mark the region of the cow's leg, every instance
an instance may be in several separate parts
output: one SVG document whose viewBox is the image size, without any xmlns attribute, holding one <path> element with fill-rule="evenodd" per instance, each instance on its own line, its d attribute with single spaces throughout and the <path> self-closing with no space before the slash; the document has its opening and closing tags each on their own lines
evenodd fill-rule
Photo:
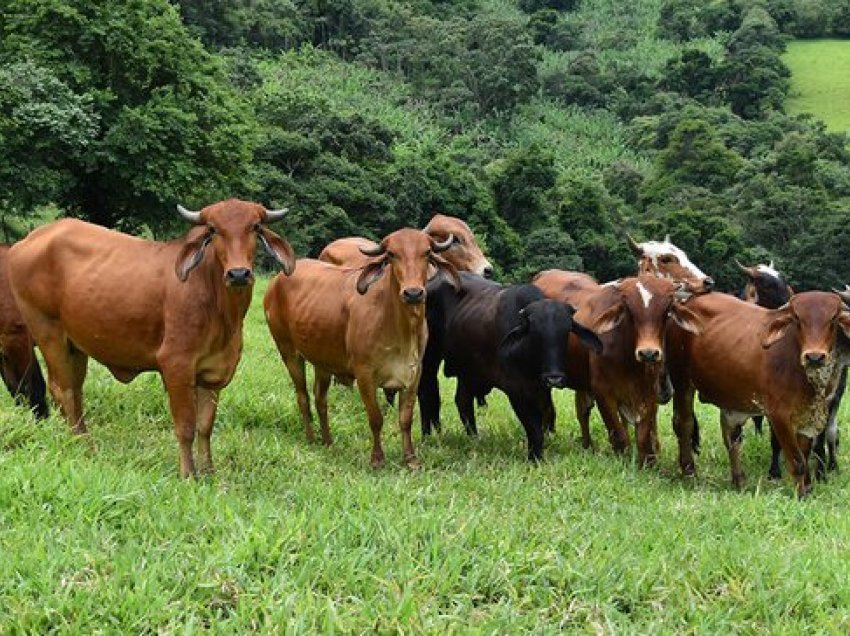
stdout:
<svg viewBox="0 0 850 636">
<path fill-rule="evenodd" d="M 441 428 L 440 419 L 440 392 L 438 376 L 440 357 L 437 352 L 436 342 L 438 335 L 435 331 L 429 335 L 429 341 L 424 354 L 418 389 L 418 396 L 420 409 L 421 429 L 423 435 L 430 435 L 433 428 L 439 432 Z"/>
<path fill-rule="evenodd" d="M 379 468 L 383 466 L 385 458 L 381 440 L 381 434 L 383 423 L 383 415 L 376 399 L 376 388 L 375 384 L 369 376 L 357 376 L 356 381 L 366 411 L 373 440 L 373 447 L 370 461 L 373 468 Z"/>
<path fill-rule="evenodd" d="M 651 403 L 638 410 L 640 414 L 635 423 L 636 437 L 636 443 L 638 454 L 638 465 L 641 467 L 648 467 L 654 465 L 657 461 L 657 456 L 659 445 L 657 431 L 657 408 L 654 399 Z"/>
<path fill-rule="evenodd" d="M 48 378 L 50 390 L 60 409 L 74 433 L 85 433 L 87 429 L 83 418 L 82 399 L 82 387 L 86 376 L 88 357 L 76 348 L 63 336 L 56 336 L 52 335 L 42 341 L 40 346 L 48 367 Z"/>
<path fill-rule="evenodd" d="M 799 498 L 805 497 L 811 491 L 811 480 L 808 465 L 808 457 L 811 447 L 811 440 L 803 436 L 797 435 L 792 428 L 790 417 L 769 415 L 769 419 L 784 454 L 789 472 L 795 481 L 796 492 Z"/>
<path fill-rule="evenodd" d="M 514 396 L 509 396 L 510 402 L 516 414 L 520 420 L 526 432 L 528 445 L 528 460 L 534 462 L 542 461 L 543 457 L 543 450 L 544 436 L 542 422 L 542 413 L 540 408 L 533 401 L 523 397 Z"/>
<path fill-rule="evenodd" d="M 468 436 L 478 436 L 474 407 L 474 397 L 469 385 L 459 377 L 455 394 L 455 403 L 460 417 Z"/>
<path fill-rule="evenodd" d="M 677 387 L 674 393 L 674 410 L 673 425 L 677 438 L 679 449 L 679 465 L 683 474 L 689 476 L 695 474 L 695 464 L 693 454 L 694 415 L 693 410 L 694 388 L 690 386 L 686 387 Z"/>
<path fill-rule="evenodd" d="M 293 355 L 285 355 L 283 359 L 291 378 L 296 391 L 297 402 L 307 440 L 310 444 L 315 441 L 315 436 L 312 424 L 312 420 L 309 397 L 306 380 L 305 361 L 303 357 L 294 353 Z"/>
<path fill-rule="evenodd" d="M 590 418 L 591 412 L 594 402 L 592 395 L 588 392 L 582 391 L 576 391 L 574 395 L 575 411 L 580 427 L 582 448 L 587 449 L 592 448 L 592 440 L 590 432 Z"/>
<path fill-rule="evenodd" d="M 43 419 L 47 417 L 49 412 L 46 400 L 46 387 L 31 341 L 27 335 L 20 333 L 16 333 L 6 337 L 0 357 L 0 367 L 3 379 L 11 395 L 31 408 L 37 418 Z"/>
<path fill-rule="evenodd" d="M 812 445 L 812 453 L 814 457 L 815 471 L 815 478 L 821 482 L 826 481 L 826 429 L 817 434 Z"/>
<path fill-rule="evenodd" d="M 415 383 L 414 386 L 406 389 L 401 392 L 399 404 L 399 424 L 401 435 L 403 455 L 404 460 L 409 469 L 415 470 L 419 469 L 421 465 L 416 455 L 413 444 L 411 434 L 413 413 L 417 396 L 417 389 Z"/>
<path fill-rule="evenodd" d="M 332 377 L 331 375 L 315 368 L 314 393 L 317 413 L 319 418 L 322 441 L 325 446 L 329 446 L 333 443 L 329 427 L 328 414 L 327 396 Z"/>
<path fill-rule="evenodd" d="M 839 443 L 839 436 L 840 434 L 837 422 L 832 422 L 826 431 L 826 438 L 828 453 L 828 458 L 827 469 L 831 471 L 838 471 L 837 460 L 837 450 Z"/>
<path fill-rule="evenodd" d="M 611 400 L 603 396 L 596 399 L 597 406 L 608 431 L 609 441 L 613 450 L 619 454 L 623 454 L 627 452 L 631 445 L 629 433 L 620 416 L 616 404 Z"/>
<path fill-rule="evenodd" d="M 542 424 L 544 432 L 551 435 L 554 435 L 556 422 L 556 412 L 553 400 L 550 392 L 542 405 Z"/>
<path fill-rule="evenodd" d="M 747 418 L 747 416 L 736 413 L 721 410 L 720 417 L 723 440 L 729 456 L 732 482 L 733 487 L 738 490 L 742 490 L 745 484 L 746 480 L 745 474 L 741 465 L 740 451 L 743 439 L 743 425 Z"/>
<path fill-rule="evenodd" d="M 772 480 L 781 480 L 781 472 L 780 455 L 782 451 L 782 447 L 771 422 L 770 431 L 771 453 L 771 461 L 769 469 L 769 478 Z"/>
<path fill-rule="evenodd" d="M 219 391 L 200 388 L 196 391 L 197 410 L 198 456 L 198 473 L 213 473 L 214 469 L 211 451 L 211 440 L 217 408 Z"/>
<path fill-rule="evenodd" d="M 756 415 L 752 417 L 752 418 L 756 432 L 760 435 L 763 433 L 763 421 L 764 417 L 760 415 Z"/>
<path fill-rule="evenodd" d="M 163 382 L 168 393 L 170 409 L 174 424 L 175 434 L 178 440 L 180 455 L 180 473 L 182 477 L 187 478 L 195 475 L 195 468 L 193 454 L 193 447 L 198 419 L 198 399 L 194 375 L 184 370 L 180 370 L 164 368 L 162 372 Z"/>
</svg>

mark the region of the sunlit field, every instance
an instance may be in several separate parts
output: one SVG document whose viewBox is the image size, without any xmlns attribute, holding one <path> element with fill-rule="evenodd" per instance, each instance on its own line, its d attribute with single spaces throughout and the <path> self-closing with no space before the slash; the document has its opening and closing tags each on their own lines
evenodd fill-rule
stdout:
<svg viewBox="0 0 850 636">
<path fill-rule="evenodd" d="M 850 58 L 850 40 L 795 40 L 788 43 L 788 51 L 782 58 L 792 71 L 790 95 L 787 104 L 788 113 L 811 113 L 825 122 L 828 128 L 836 132 L 841 131 L 850 132 Z"/>
<path fill-rule="evenodd" d="M 558 430 L 546 443 L 547 462 L 535 467 L 526 463 L 524 435 L 502 395 L 494 393 L 479 418 L 480 439 L 467 439 L 451 404 L 450 382 L 444 381 L 444 432 L 426 441 L 414 437 L 425 469 L 413 474 L 403 467 L 394 409 L 385 430 L 386 468 L 369 468 L 370 435 L 357 393 L 340 386 L 331 387 L 330 406 L 334 447 L 306 444 L 291 385 L 266 330 L 261 311 L 261 283 L 249 315 L 243 359 L 235 380 L 223 394 L 213 445 L 218 473 L 195 482 L 177 478 L 177 449 L 159 377 L 149 374 L 124 387 L 92 362 L 86 392 L 90 436 L 74 439 L 58 416 L 37 424 L 4 394 L 0 406 L 0 632 L 142 632 L 409 633 L 620 632 L 846 632 L 850 627 L 850 576 L 846 547 L 850 531 L 847 470 L 817 486 L 808 501 L 796 501 L 790 481 L 768 483 L 769 441 L 747 428 L 744 459 L 749 479 L 745 493 L 732 492 L 715 409 L 702 406 L 703 448 L 695 480 L 679 477 L 668 407 L 661 414 L 662 452 L 659 467 L 644 470 L 611 454 L 599 416 L 594 416 L 595 451 L 580 448 L 570 392 L 558 393 Z"/>
</svg>

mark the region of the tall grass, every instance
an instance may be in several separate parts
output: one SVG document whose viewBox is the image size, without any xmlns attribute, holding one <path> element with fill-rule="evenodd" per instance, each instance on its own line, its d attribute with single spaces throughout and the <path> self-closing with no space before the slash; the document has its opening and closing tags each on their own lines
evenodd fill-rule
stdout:
<svg viewBox="0 0 850 636">
<path fill-rule="evenodd" d="M 0 403 L 0 633 L 180 632 L 368 633 L 570 632 L 843 632 L 850 628 L 850 601 L 845 546 L 850 524 L 846 511 L 847 471 L 816 488 L 810 501 L 797 502 L 788 479 L 779 486 L 765 481 L 770 445 L 747 430 L 743 463 L 751 477 L 745 493 L 732 492 L 714 408 L 699 408 L 705 442 L 696 479 L 684 480 L 678 474 L 667 408 L 660 419 L 663 448 L 659 467 L 644 471 L 610 453 L 597 417 L 592 424 L 597 450 L 581 450 L 568 391 L 557 393 L 558 431 L 547 442 L 547 461 L 537 467 L 526 464 L 523 435 L 503 396 L 494 394 L 480 416 L 481 439 L 467 439 L 451 406 L 450 383 L 444 382 L 444 433 L 416 442 L 426 468 L 415 474 L 404 469 L 392 408 L 384 432 L 388 464 L 377 472 L 368 467 L 369 433 L 356 392 L 334 385 L 329 400 L 335 444 L 329 449 L 305 443 L 290 384 L 263 323 L 259 287 L 248 319 L 244 357 L 233 383 L 223 394 L 213 445 L 218 471 L 214 477 L 184 483 L 177 476 L 177 450 L 160 383 L 152 373 L 123 386 L 92 362 L 85 392 L 91 434 L 74 439 L 58 416 L 38 424 L 4 395 Z"/>
</svg>

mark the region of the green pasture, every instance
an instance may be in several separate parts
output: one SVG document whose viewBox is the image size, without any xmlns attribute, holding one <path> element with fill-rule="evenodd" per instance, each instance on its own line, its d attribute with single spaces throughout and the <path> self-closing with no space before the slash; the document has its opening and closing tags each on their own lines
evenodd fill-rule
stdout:
<svg viewBox="0 0 850 636">
<path fill-rule="evenodd" d="M 598 416 L 594 416 L 595 451 L 581 450 L 569 392 L 558 393 L 558 430 L 547 442 L 547 462 L 533 467 L 525 461 L 525 439 L 504 398 L 494 393 L 480 416 L 481 439 L 467 439 L 451 404 L 450 382 L 444 382 L 444 433 L 426 441 L 414 437 L 425 468 L 415 474 L 402 467 L 398 428 L 392 421 L 384 429 L 388 464 L 378 471 L 369 468 L 369 433 L 356 392 L 334 385 L 330 397 L 334 447 L 306 444 L 291 386 L 263 324 L 259 285 L 249 317 L 243 361 L 232 385 L 223 393 L 213 444 L 218 473 L 198 481 L 181 481 L 177 475 L 177 450 L 159 378 L 151 373 L 124 387 L 93 363 L 86 389 L 90 436 L 74 439 L 57 416 L 38 424 L 4 394 L 0 406 L 0 633 L 516 633 L 523 630 L 538 633 L 846 633 L 850 626 L 848 475 L 846 469 L 802 502 L 795 500 L 789 479 L 778 485 L 765 480 L 770 444 L 747 429 L 744 462 L 750 479 L 745 493 L 732 492 L 715 410 L 701 407 L 704 444 L 695 480 L 679 477 L 667 407 L 659 418 L 663 446 L 659 467 L 643 470 L 611 454 Z"/>
<path fill-rule="evenodd" d="M 791 113 L 810 113 L 823 120 L 829 129 L 836 132 L 850 132 L 850 59 L 850 40 L 794 40 L 789 43 L 783 59 L 792 72 L 791 89 L 787 103 L 787 110 Z"/>
</svg>

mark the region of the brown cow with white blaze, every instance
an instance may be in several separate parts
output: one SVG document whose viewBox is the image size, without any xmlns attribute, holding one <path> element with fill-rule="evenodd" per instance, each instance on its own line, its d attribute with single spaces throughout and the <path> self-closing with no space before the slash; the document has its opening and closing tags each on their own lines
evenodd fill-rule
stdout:
<svg viewBox="0 0 850 636">
<path fill-rule="evenodd" d="M 429 266 L 442 271 L 458 284 L 456 269 L 438 255 L 451 247 L 452 237 L 439 244 L 422 230 L 402 229 L 387 236 L 374 249 L 362 251 L 370 259 L 359 269 L 345 268 L 310 259 L 299 260 L 296 272 L 292 277 L 276 277 L 269 287 L 264 300 L 266 320 L 296 389 L 298 402 L 308 441 L 314 438 L 305 375 L 305 360 L 315 367 L 314 395 L 324 444 L 331 444 L 327 410 L 327 392 L 332 376 L 355 381 L 366 409 L 373 440 L 371 463 L 376 468 L 384 463 L 381 439 L 383 416 L 376 400 L 376 388 L 400 390 L 399 417 L 404 459 L 410 468 L 418 467 L 410 432 L 427 335 L 425 316 L 425 287 Z"/>
<path fill-rule="evenodd" d="M 808 460 L 813 438 L 825 427 L 829 402 L 836 389 L 841 367 L 836 346 L 838 330 L 850 335 L 850 314 L 835 293 L 805 292 L 792 297 L 786 306 L 771 311 L 725 294 L 709 294 L 692 298 L 686 305 L 702 324 L 703 334 L 696 336 L 672 325 L 668 332 L 668 366 L 674 386 L 674 425 L 679 441 L 679 463 L 684 474 L 694 473 L 694 463 L 690 441 L 693 421 L 693 396 L 698 391 L 702 401 L 714 404 L 720 408 L 723 437 L 730 459 L 732 482 L 737 489 L 743 487 L 745 479 L 740 459 L 742 425 L 749 416 L 763 414 L 769 418 L 782 448 L 790 474 L 794 477 L 798 495 L 804 496 L 811 488 Z"/>
<path fill-rule="evenodd" d="M 581 428 L 583 447 L 590 447 L 589 417 L 594 398 L 607 427 L 612 447 L 622 453 L 630 447 L 629 434 L 624 423 L 634 424 L 636 432 L 639 465 L 654 464 L 658 450 L 657 422 L 657 393 L 664 369 L 664 334 L 668 318 L 687 329 L 698 331 L 689 311 L 675 298 L 683 293 L 681 284 L 652 276 L 641 276 L 599 285 L 586 274 L 551 270 L 540 274 L 533 281 L 548 297 L 576 306 L 576 320 L 582 321 L 599 335 L 603 345 L 601 353 L 585 352 L 571 343 L 569 367 L 573 386 L 576 390 L 576 412 Z"/>
<path fill-rule="evenodd" d="M 177 207 L 183 217 L 195 226 L 184 238 L 165 243 L 140 239 L 74 219 L 61 220 L 38 229 L 10 250 L 8 268 L 10 280 L 19 308 L 47 362 L 49 387 L 74 432 L 85 433 L 81 392 L 90 356 L 105 365 L 119 381 L 128 382 L 142 371 L 159 371 L 164 381 L 180 449 L 180 474 L 185 477 L 194 474 L 193 444 L 197 430 L 200 469 L 212 470 L 210 442 L 219 391 L 231 381 L 242 351 L 242 323 L 251 300 L 253 284 L 252 266 L 258 241 L 281 263 L 286 274 L 292 273 L 296 260 L 289 244 L 263 225 L 281 219 L 287 210 L 269 211 L 259 204 L 230 199 L 193 212 Z"/>
<path fill-rule="evenodd" d="M 670 241 L 670 235 L 666 236 L 664 241 L 648 241 L 641 243 L 636 242 L 632 237 L 627 235 L 628 243 L 632 251 L 638 259 L 638 275 L 644 275 L 668 278 L 674 281 L 687 283 L 689 288 L 695 293 L 705 293 L 714 289 L 715 281 L 692 263 L 686 253 Z"/>
<path fill-rule="evenodd" d="M 475 273 L 486 278 L 491 278 L 493 274 L 493 267 L 483 253 L 467 223 L 458 218 L 437 213 L 422 230 L 437 242 L 443 244 L 450 236 L 452 240 L 449 247 L 443 254 L 443 258 L 460 271 L 467 271 Z M 347 237 L 333 241 L 324 248 L 318 258 L 322 261 L 345 267 L 363 267 L 368 259 L 361 250 L 374 250 L 376 243 L 361 237 Z"/>
</svg>

